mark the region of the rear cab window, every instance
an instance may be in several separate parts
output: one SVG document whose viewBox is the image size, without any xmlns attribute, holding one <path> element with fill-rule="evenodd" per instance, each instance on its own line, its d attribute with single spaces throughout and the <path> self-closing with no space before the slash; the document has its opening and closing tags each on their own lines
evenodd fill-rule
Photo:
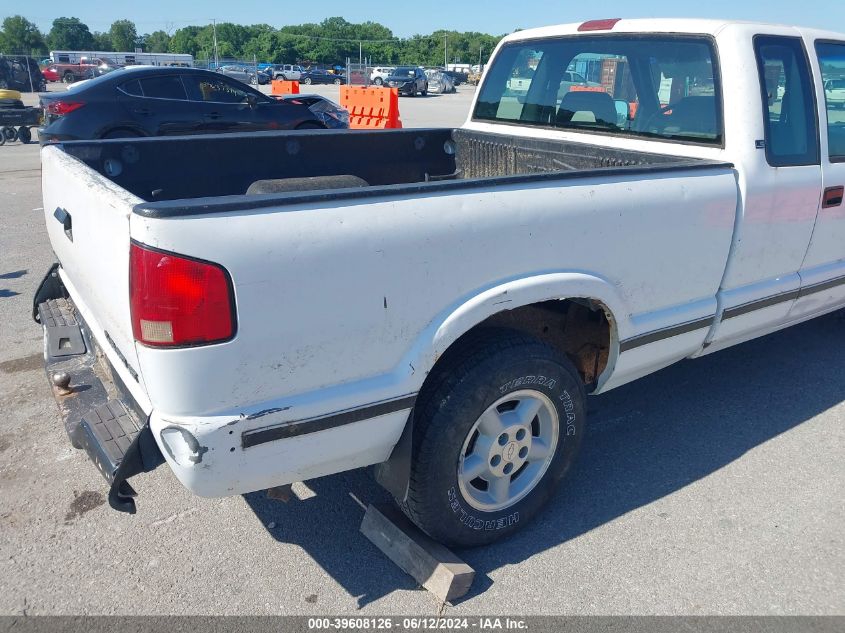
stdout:
<svg viewBox="0 0 845 633">
<path fill-rule="evenodd" d="M 845 42 L 820 42 L 815 45 L 824 87 L 829 153 L 830 162 L 845 162 Z"/>
<path fill-rule="evenodd" d="M 712 39 L 706 36 L 644 35 L 603 35 L 599 36 L 575 36 L 511 43 L 501 49 L 482 87 L 473 115 L 474 120 L 494 122 L 718 146 L 723 146 L 722 105 L 717 57 Z"/>
<path fill-rule="evenodd" d="M 753 39 L 759 74 L 764 120 L 766 156 L 769 165 L 778 167 L 819 164 L 818 120 L 809 63 L 801 38 L 793 37 L 759 35 Z"/>
</svg>

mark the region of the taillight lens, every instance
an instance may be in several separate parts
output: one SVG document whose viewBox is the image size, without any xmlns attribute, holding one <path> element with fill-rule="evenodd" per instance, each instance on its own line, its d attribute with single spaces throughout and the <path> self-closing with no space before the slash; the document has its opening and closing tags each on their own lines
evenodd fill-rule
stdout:
<svg viewBox="0 0 845 633">
<path fill-rule="evenodd" d="M 217 264 L 185 258 L 171 253 L 154 250 L 132 243 L 130 249 L 130 304 L 134 338 L 141 343 L 152 346 L 178 346 L 201 345 L 224 341 L 233 338 L 235 331 L 234 301 L 229 274 Z"/>
<path fill-rule="evenodd" d="M 48 102 L 47 107 L 48 113 L 58 116 L 63 116 L 84 106 L 85 102 L 60 100 Z"/>
</svg>

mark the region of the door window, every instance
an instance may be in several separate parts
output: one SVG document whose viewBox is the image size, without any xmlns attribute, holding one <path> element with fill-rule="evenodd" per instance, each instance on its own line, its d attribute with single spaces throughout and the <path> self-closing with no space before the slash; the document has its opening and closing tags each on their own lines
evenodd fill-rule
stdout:
<svg viewBox="0 0 845 633">
<path fill-rule="evenodd" d="M 768 163 L 773 166 L 789 166 L 819 164 L 818 122 L 812 83 L 807 58 L 800 38 L 772 36 L 759 36 L 754 39 L 763 104 L 766 154 Z"/>
<path fill-rule="evenodd" d="M 145 97 L 176 100 L 187 100 L 186 91 L 179 76 L 171 75 L 170 76 L 152 77 L 140 80 L 142 90 Z"/>
<path fill-rule="evenodd" d="M 221 78 L 203 77 L 194 77 L 190 79 L 196 84 L 197 99 L 206 102 L 239 104 L 245 102 L 249 93 L 237 87 L 231 83 Z"/>
<path fill-rule="evenodd" d="M 823 42 L 817 42 L 816 49 L 824 87 L 827 116 L 827 120 L 829 155 L 832 162 L 845 162 L 845 43 Z"/>
</svg>

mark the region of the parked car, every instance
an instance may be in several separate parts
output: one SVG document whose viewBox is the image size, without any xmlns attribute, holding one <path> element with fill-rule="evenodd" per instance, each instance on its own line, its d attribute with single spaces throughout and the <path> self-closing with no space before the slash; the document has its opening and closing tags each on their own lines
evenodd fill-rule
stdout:
<svg viewBox="0 0 845 633">
<path fill-rule="evenodd" d="M 459 86 L 464 83 L 467 83 L 469 74 L 465 72 L 450 70 L 446 70 L 441 72 L 443 72 L 451 77 L 455 86 Z"/>
<path fill-rule="evenodd" d="M 45 115 L 45 126 L 38 132 L 42 142 L 87 139 L 292 129 L 310 129 L 327 127 L 306 105 L 271 98 L 243 83 L 217 72 L 185 68 L 163 68 L 146 66 L 118 70 L 61 93 L 51 93 L 40 96 Z"/>
<path fill-rule="evenodd" d="M 49 65 L 40 70 L 46 81 L 51 82 L 57 82 L 61 81 L 61 76 L 59 75 L 55 66 Z"/>
<path fill-rule="evenodd" d="M 428 91 L 435 94 L 444 94 L 457 92 L 450 75 L 449 75 L 439 70 L 426 70 L 425 72 L 428 82 Z"/>
<path fill-rule="evenodd" d="M 274 98 L 306 105 L 323 124 L 326 128 L 335 129 L 344 129 L 349 127 L 349 111 L 345 108 L 327 98 L 320 95 L 312 94 L 297 94 L 291 95 L 277 96 Z"/>
<path fill-rule="evenodd" d="M 216 71 L 222 74 L 242 82 L 254 85 L 262 85 L 267 84 L 270 80 L 269 74 L 251 67 L 242 65 L 229 65 L 222 66 Z"/>
<path fill-rule="evenodd" d="M 292 81 L 299 81 L 304 70 L 301 66 L 294 64 L 273 64 L 266 70 L 272 79 Z"/>
<path fill-rule="evenodd" d="M 380 86 L 386 81 L 389 76 L 395 69 L 395 67 L 374 67 L 371 72 L 369 78 L 370 82 L 378 86 Z"/>
<path fill-rule="evenodd" d="M 845 78 L 840 79 L 834 79 L 828 80 L 825 84 L 825 97 L 828 102 L 840 108 L 845 108 Z"/>
<path fill-rule="evenodd" d="M 513 534 L 535 517 L 574 468 L 587 426 L 587 393 L 603 393 L 688 358 L 699 357 L 845 307 L 845 126 L 811 87 L 824 85 L 834 60 L 845 57 L 845 34 L 742 22 L 651 18 L 564 25 L 513 32 L 500 41 L 462 128 L 263 134 L 68 143 L 42 148 L 43 212 L 50 244 L 59 263 L 49 270 L 34 298 L 50 385 L 73 445 L 83 449 L 108 481 L 111 507 L 134 513 L 136 492 L 127 480 L 166 462 L 183 486 L 205 497 L 239 495 L 377 463 L 377 477 L 416 524 L 435 539 L 452 546 L 479 546 Z M 568 62 L 581 55 L 606 66 L 618 63 L 620 50 L 636 73 L 609 92 L 575 91 L 556 98 Z M 576 498 L 605 500 L 621 492 L 588 488 L 604 478 L 585 474 Z M 523 95 L 510 93 L 509 80 L 529 59 L 536 68 Z M 794 403 L 816 380 L 841 381 L 841 376 L 811 375 L 777 401 Z M 687 94 L 686 87 L 703 75 L 716 80 L 713 95 Z M 766 96 L 784 79 L 788 98 L 771 107 Z M 704 451 L 720 451 L 702 427 L 694 435 Z M 796 405 L 790 415 L 806 420 L 816 410 Z M 735 406 L 708 393 L 706 406 Z M 621 493 L 638 504 L 645 498 L 634 489 Z M 751 414 L 768 424 L 766 403 Z M 780 486 L 782 470 L 773 462 L 770 475 Z M 647 475 L 660 481 L 660 463 L 653 463 Z M 753 374 L 753 346 L 742 360 Z M 573 527 L 554 525 L 552 534 L 569 533 Z M 641 433 L 639 420 L 623 432 Z M 119 71 L 93 82 L 111 83 Z"/>
<path fill-rule="evenodd" d="M 428 82 L 424 72 L 420 67 L 403 66 L 395 69 L 389 76 L 386 82 L 388 86 L 397 88 L 400 95 L 404 95 L 415 96 L 419 93 L 426 97 L 428 90 Z"/>
<path fill-rule="evenodd" d="M 38 64 L 36 60 L 27 56 L 10 56 L 0 55 L 0 89 L 16 90 L 20 92 L 41 92 L 46 90 L 46 82 Z"/>
<path fill-rule="evenodd" d="M 306 85 L 317 84 L 334 84 L 338 85 L 345 84 L 346 80 L 344 76 L 330 73 L 328 71 L 319 69 L 302 72 L 299 82 Z"/>
</svg>

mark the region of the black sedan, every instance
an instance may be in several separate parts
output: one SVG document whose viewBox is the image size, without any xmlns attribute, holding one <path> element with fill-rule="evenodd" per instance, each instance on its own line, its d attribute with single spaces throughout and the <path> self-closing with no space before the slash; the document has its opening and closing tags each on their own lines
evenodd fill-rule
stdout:
<svg viewBox="0 0 845 633">
<path fill-rule="evenodd" d="M 347 83 L 342 75 L 338 75 L 329 73 L 325 70 L 316 69 L 314 70 L 310 70 L 302 73 L 299 82 L 303 84 L 334 84 L 339 85 Z"/>
<path fill-rule="evenodd" d="M 41 95 L 41 103 L 45 116 L 45 126 L 38 132 L 41 142 L 106 138 L 260 131 L 283 129 L 315 129 L 328 127 L 324 120 L 303 103 L 274 99 L 242 83 L 215 72 L 188 68 L 135 67 L 117 70 L 97 78 L 74 84 L 65 92 Z"/>
</svg>

